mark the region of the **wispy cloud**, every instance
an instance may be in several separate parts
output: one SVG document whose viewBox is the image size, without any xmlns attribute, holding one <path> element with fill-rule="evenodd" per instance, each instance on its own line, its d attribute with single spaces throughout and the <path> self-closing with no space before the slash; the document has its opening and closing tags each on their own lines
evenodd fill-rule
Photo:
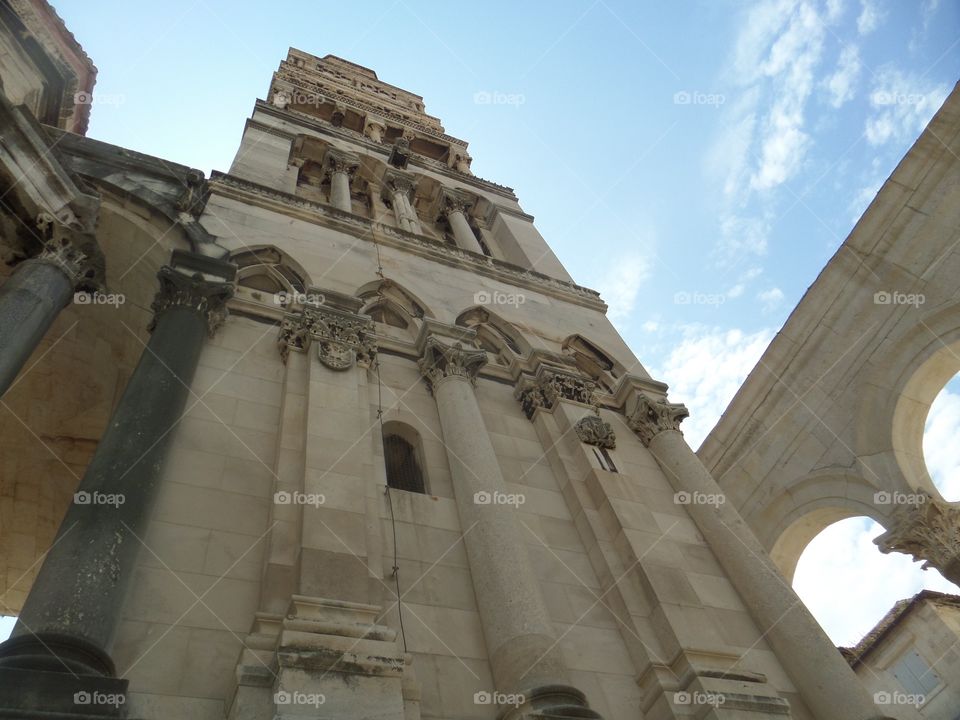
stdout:
<svg viewBox="0 0 960 720">
<path fill-rule="evenodd" d="M 870 34 L 877 29 L 886 16 L 886 9 L 882 7 L 879 0 L 860 0 L 861 10 L 857 20 L 857 29 L 859 34 L 863 36 Z"/>
<path fill-rule="evenodd" d="M 613 264 L 596 284 L 603 298 L 608 305 L 608 318 L 619 327 L 625 323 L 633 312 L 640 287 L 649 275 L 650 264 L 645 255 L 635 253 L 616 258 Z"/>
<path fill-rule="evenodd" d="M 762 312 L 769 313 L 776 309 L 782 302 L 784 298 L 784 293 L 779 287 L 774 287 L 758 293 L 757 298 L 762 306 Z"/>
<path fill-rule="evenodd" d="M 833 108 L 839 108 L 854 97 L 856 84 L 861 74 L 862 66 L 858 47 L 853 44 L 847 44 L 841 52 L 837 64 L 836 70 L 825 79 L 824 84 L 829 95 L 829 101 Z"/>
<path fill-rule="evenodd" d="M 945 83 L 936 83 L 919 75 L 901 70 L 892 66 L 886 66 L 876 74 L 870 102 L 873 113 L 866 121 L 865 134 L 870 145 L 879 146 L 891 141 L 903 142 L 915 137 L 923 129 L 946 98 L 950 89 Z"/>
</svg>

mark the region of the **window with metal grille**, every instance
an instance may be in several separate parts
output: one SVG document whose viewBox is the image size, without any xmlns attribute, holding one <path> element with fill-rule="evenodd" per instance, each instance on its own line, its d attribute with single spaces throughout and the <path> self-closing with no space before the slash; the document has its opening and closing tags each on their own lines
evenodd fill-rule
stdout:
<svg viewBox="0 0 960 720">
<path fill-rule="evenodd" d="M 424 493 L 425 489 L 423 476 L 417 456 L 417 450 L 412 444 L 398 434 L 385 433 L 383 439 L 387 481 L 389 486 L 393 488 L 413 492 Z"/>
</svg>

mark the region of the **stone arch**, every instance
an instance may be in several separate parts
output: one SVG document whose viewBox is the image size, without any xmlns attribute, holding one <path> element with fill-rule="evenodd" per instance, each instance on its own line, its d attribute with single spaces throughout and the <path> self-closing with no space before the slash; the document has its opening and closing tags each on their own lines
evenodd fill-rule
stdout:
<svg viewBox="0 0 960 720">
<path fill-rule="evenodd" d="M 416 296 L 391 279 L 383 279 L 368 283 L 360 287 L 354 294 L 363 301 L 360 313 L 375 319 L 378 334 L 409 343 L 415 341 L 424 317 L 434 317 L 428 307 Z"/>
<path fill-rule="evenodd" d="M 501 364 L 507 364 L 515 356 L 527 356 L 531 351 L 531 346 L 514 325 L 486 307 L 474 306 L 460 313 L 456 320 L 457 325 L 470 328 L 476 331 L 476 341 L 483 349 L 493 354 L 501 360 Z"/>
<path fill-rule="evenodd" d="M 792 582 L 798 561 L 809 543 L 824 529 L 836 522 L 850 517 L 867 516 L 881 524 L 888 523 L 888 518 L 875 502 L 876 486 L 857 474 L 824 471 L 813 473 L 788 485 L 789 490 L 766 508 L 764 521 L 758 526 L 767 529 L 759 538 L 787 580 Z"/>
<path fill-rule="evenodd" d="M 369 303 L 379 299 L 389 300 L 394 306 L 402 310 L 405 315 L 418 321 L 424 318 L 434 318 L 435 316 L 426 304 L 416 295 L 392 279 L 380 279 L 365 284 L 356 290 L 355 295 Z"/>
<path fill-rule="evenodd" d="M 572 358 L 577 367 L 599 384 L 601 388 L 608 392 L 612 392 L 618 379 L 626 372 L 625 368 L 608 353 L 603 350 L 596 344 L 579 334 L 573 334 L 564 339 L 561 345 L 561 349 L 564 354 Z"/>
<path fill-rule="evenodd" d="M 889 348 L 872 362 L 872 370 L 864 381 L 855 424 L 858 455 L 877 456 L 871 464 L 878 475 L 890 483 L 885 490 L 909 492 L 920 489 L 936 497 L 941 497 L 930 477 L 923 454 L 923 435 L 926 419 L 933 401 L 950 379 L 960 371 L 960 303 L 953 303 L 927 314 L 891 343 Z"/>
<path fill-rule="evenodd" d="M 306 270 L 287 253 L 273 245 L 246 245 L 231 252 L 228 259 L 238 266 L 236 296 L 237 301 L 263 305 L 274 308 L 286 309 L 309 302 L 311 293 L 311 279 Z M 318 292 L 316 302 L 321 300 Z"/>
</svg>

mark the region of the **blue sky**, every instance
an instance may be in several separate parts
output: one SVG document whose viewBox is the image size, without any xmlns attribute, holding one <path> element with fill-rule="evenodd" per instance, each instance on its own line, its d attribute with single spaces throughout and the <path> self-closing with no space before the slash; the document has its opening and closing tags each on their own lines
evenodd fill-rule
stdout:
<svg viewBox="0 0 960 720">
<path fill-rule="evenodd" d="M 514 187 L 525 209 L 578 282 L 601 290 L 616 325 L 652 375 L 671 383 L 673 398 L 691 407 L 686 435 L 697 446 L 775 333 L 960 75 L 960 6 L 947 0 L 753 0 L 658 3 L 612 0 L 459 3 L 406 0 L 351 2 L 234 2 L 175 0 L 153 3 L 58 0 L 54 5 L 100 69 L 89 136 L 202 169 L 227 171 L 255 99 L 265 97 L 272 73 L 291 45 L 318 55 L 333 53 L 374 69 L 381 79 L 420 94 L 450 134 L 469 140 L 476 175 Z M 796 586 L 836 642 L 855 643 L 894 601 L 927 586 L 952 588 L 934 573 L 923 573 L 906 558 L 881 557 L 868 542 L 879 530 L 856 518 L 827 529 L 801 560 Z M 936 437 L 955 438 L 960 428 L 960 389 L 953 382 L 931 412 L 932 472 L 960 500 L 960 452 L 944 452 Z M 511 103 L 477 104 L 479 91 L 514 96 Z"/>
</svg>

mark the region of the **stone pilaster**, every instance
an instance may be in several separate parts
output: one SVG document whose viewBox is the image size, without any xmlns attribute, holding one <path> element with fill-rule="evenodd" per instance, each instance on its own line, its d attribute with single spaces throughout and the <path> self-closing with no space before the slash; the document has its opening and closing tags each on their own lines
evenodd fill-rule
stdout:
<svg viewBox="0 0 960 720">
<path fill-rule="evenodd" d="M 170 266 L 161 269 L 151 339 L 125 389 L 33 585 L 10 639 L 0 646 L 0 685 L 47 686 L 51 676 L 69 675 L 72 682 L 81 677 L 111 678 L 115 671 L 109 653 L 132 578 L 142 538 L 148 524 L 172 430 L 182 415 L 205 336 L 223 321 L 224 304 L 232 293 L 234 265 L 177 251 Z M 50 707 L 54 707 L 58 698 L 50 697 Z M 44 709 L 45 699 L 33 709 Z"/>
<path fill-rule="evenodd" d="M 718 502 L 692 502 L 686 505 L 689 514 L 749 609 L 762 634 L 773 648 L 804 700 L 818 718 L 848 718 L 852 720 L 872 720 L 882 717 L 860 681 L 778 570 L 759 541 L 731 503 L 725 502 L 722 490 L 683 438 L 678 425 L 689 414 L 684 406 L 636 391 L 627 406 L 628 424 L 637 434 L 661 467 L 676 492 L 703 498 L 717 498 Z"/>
<path fill-rule="evenodd" d="M 503 718 L 539 717 L 540 711 L 551 717 L 600 717 L 587 707 L 583 694 L 571 686 L 533 568 L 524 549 L 525 540 L 512 506 L 494 501 L 507 495 L 507 488 L 475 394 L 475 377 L 486 361 L 486 353 L 462 345 L 471 332 L 451 328 L 447 339 L 430 333 L 431 326 L 425 325 L 417 342 L 422 355 L 419 366 L 435 398 L 449 462 L 460 523 L 465 533 L 464 541 L 494 680 L 497 691 L 524 696 L 520 706 L 504 713 Z"/>
<path fill-rule="evenodd" d="M 917 493 L 924 501 L 899 507 L 890 520 L 886 531 L 873 541 L 883 553 L 899 552 L 911 555 L 917 560 L 924 560 L 923 569 L 934 567 L 947 579 L 956 584 L 960 584 L 960 505 L 946 502 L 925 493 Z"/>
</svg>

